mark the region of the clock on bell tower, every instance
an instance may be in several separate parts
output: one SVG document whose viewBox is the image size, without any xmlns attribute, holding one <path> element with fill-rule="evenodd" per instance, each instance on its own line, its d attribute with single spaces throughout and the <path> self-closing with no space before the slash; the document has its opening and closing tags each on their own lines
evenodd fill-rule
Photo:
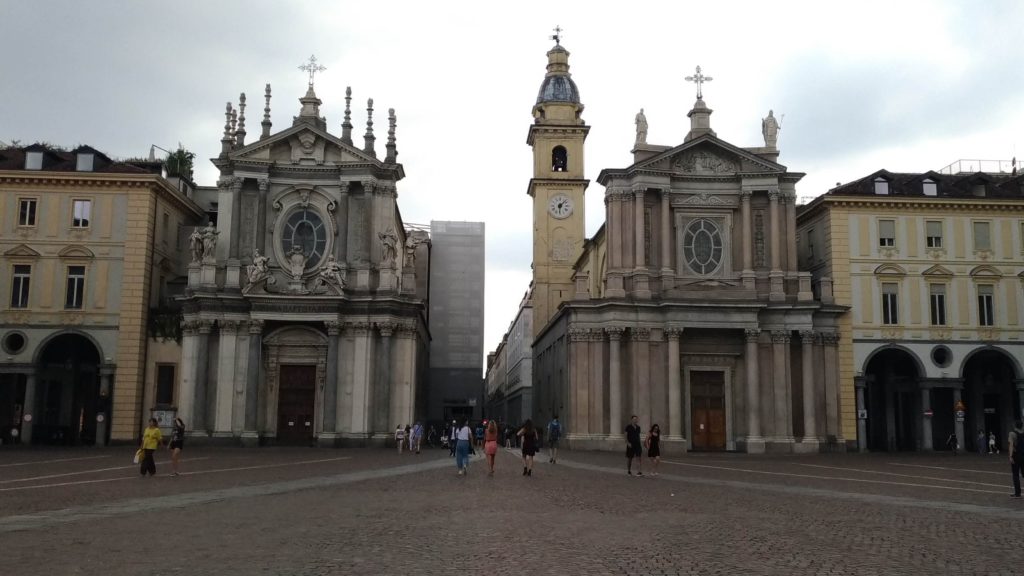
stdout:
<svg viewBox="0 0 1024 576">
<path fill-rule="evenodd" d="M 584 196 L 588 182 L 584 177 L 584 143 L 590 128 L 580 117 L 584 108 L 580 101 L 578 90 L 569 73 L 568 51 L 560 45 L 560 38 L 555 35 L 556 46 L 548 52 L 547 71 L 533 109 L 534 122 L 530 127 L 527 143 L 533 148 L 534 165 L 528 193 L 533 199 L 533 323 L 535 335 L 552 317 L 561 303 L 573 296 L 573 267 L 582 250 L 585 239 Z"/>
</svg>

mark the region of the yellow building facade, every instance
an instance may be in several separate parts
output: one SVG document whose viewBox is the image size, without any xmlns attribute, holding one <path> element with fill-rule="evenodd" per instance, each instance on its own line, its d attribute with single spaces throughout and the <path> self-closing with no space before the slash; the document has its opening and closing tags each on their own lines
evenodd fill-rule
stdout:
<svg viewBox="0 0 1024 576">
<path fill-rule="evenodd" d="M 1002 445 L 1014 419 L 1020 417 L 1024 392 L 1024 318 L 1024 179 L 1011 173 L 962 172 L 958 163 L 943 171 L 911 174 L 880 171 L 834 189 L 801 208 L 798 218 L 800 264 L 818 279 L 830 279 L 835 301 L 852 309 L 839 323 L 841 401 L 844 436 L 856 439 L 860 450 L 926 450 L 954 448 L 986 449 L 989 434 Z"/>
<path fill-rule="evenodd" d="M 181 356 L 176 342 L 149 339 L 150 311 L 168 300 L 184 268 L 178 257 L 183 227 L 196 225 L 203 213 L 173 182 L 163 177 L 160 162 L 118 162 L 87 146 L 69 152 L 38 145 L 0 149 L 0 271 L 0 344 L 3 350 L 0 372 L 0 433 L 5 441 L 66 444 L 98 444 L 135 439 L 155 401 L 158 372 L 171 387 L 176 379 L 157 367 L 157 359 L 173 367 Z"/>
</svg>

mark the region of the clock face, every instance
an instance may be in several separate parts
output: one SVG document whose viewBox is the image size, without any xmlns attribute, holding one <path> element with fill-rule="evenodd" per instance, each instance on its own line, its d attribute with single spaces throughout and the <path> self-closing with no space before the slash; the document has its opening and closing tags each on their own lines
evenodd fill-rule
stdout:
<svg viewBox="0 0 1024 576">
<path fill-rule="evenodd" d="M 551 198 L 548 208 L 549 213 L 555 218 L 562 219 L 571 215 L 573 211 L 573 202 L 569 197 L 563 194 L 557 194 Z"/>
</svg>

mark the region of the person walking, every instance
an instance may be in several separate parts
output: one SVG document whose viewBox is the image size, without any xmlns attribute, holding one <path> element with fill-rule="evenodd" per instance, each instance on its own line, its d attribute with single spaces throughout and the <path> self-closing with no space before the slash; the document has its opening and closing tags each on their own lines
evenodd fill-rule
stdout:
<svg viewBox="0 0 1024 576">
<path fill-rule="evenodd" d="M 1016 420 L 1014 424 L 1014 430 L 1009 433 L 1008 438 L 1008 449 L 1011 469 L 1013 489 L 1012 498 L 1021 498 L 1020 476 L 1024 474 L 1024 423 L 1020 420 Z"/>
<path fill-rule="evenodd" d="M 453 419 L 451 425 L 448 429 L 447 433 L 449 440 L 450 457 L 455 456 L 456 452 L 457 443 L 457 439 L 459 428 L 457 424 L 456 420 Z"/>
<path fill-rule="evenodd" d="M 146 475 L 153 476 L 157 473 L 153 457 L 154 452 L 158 449 L 162 442 L 162 434 L 157 425 L 157 420 L 154 418 L 150 418 L 147 427 L 144 431 L 141 447 L 143 454 L 141 461 L 140 474 L 143 479 Z"/>
<path fill-rule="evenodd" d="M 405 440 L 408 446 L 409 451 L 411 452 L 413 448 L 412 447 L 412 429 L 410 425 L 406 424 L 404 428 L 405 434 Z"/>
<path fill-rule="evenodd" d="M 647 457 L 653 461 L 653 471 L 650 473 L 655 476 L 658 475 L 658 470 L 660 462 L 660 428 L 658 424 L 653 424 L 649 431 L 645 444 L 647 448 Z"/>
<path fill-rule="evenodd" d="M 490 477 L 494 475 L 496 454 L 498 449 L 498 439 L 499 433 L 497 424 L 493 420 L 488 423 L 484 438 L 484 452 L 487 458 Z"/>
<path fill-rule="evenodd" d="M 395 439 L 398 453 L 402 454 L 405 442 L 405 433 L 404 429 L 401 425 L 397 425 L 395 432 Z"/>
<path fill-rule="evenodd" d="M 505 447 L 507 449 L 512 449 L 512 440 L 514 433 L 512 426 L 506 422 L 504 427 Z"/>
<path fill-rule="evenodd" d="M 533 424 L 531 419 L 527 419 L 523 426 L 517 433 L 517 437 L 522 439 L 522 455 L 524 464 L 523 473 L 524 476 L 532 476 L 532 471 L 534 460 L 534 456 L 537 451 L 538 433 Z"/>
<path fill-rule="evenodd" d="M 996 436 L 994 432 L 990 432 L 988 439 L 988 454 L 998 454 L 999 450 L 996 444 Z"/>
<path fill-rule="evenodd" d="M 174 421 L 169 446 L 171 452 L 172 476 L 179 476 L 179 466 L 181 451 L 182 452 L 185 433 L 185 425 L 183 421 L 180 417 L 176 417 Z"/>
<path fill-rule="evenodd" d="M 472 436 L 472 431 L 468 424 L 468 421 L 464 419 L 461 426 L 456 433 L 456 438 L 457 444 L 455 453 L 456 457 L 456 462 L 458 470 L 458 475 L 462 476 L 468 473 L 468 466 L 471 440 Z"/>
<path fill-rule="evenodd" d="M 411 450 L 414 447 L 416 454 L 420 454 L 421 447 L 423 435 L 423 426 L 417 421 L 413 428 L 413 446 L 411 446 Z"/>
<path fill-rule="evenodd" d="M 638 423 L 638 417 L 634 414 L 631 418 L 630 424 L 625 427 L 624 431 L 626 438 L 626 456 L 628 460 L 627 467 L 627 474 L 632 475 L 632 465 L 634 457 L 637 461 L 638 470 L 636 476 L 642 476 L 642 458 L 641 429 Z"/>
<path fill-rule="evenodd" d="M 554 415 L 553 419 L 548 424 L 548 431 L 547 431 L 549 454 L 549 463 L 556 463 L 559 444 L 561 433 L 561 427 L 557 415 Z"/>
</svg>

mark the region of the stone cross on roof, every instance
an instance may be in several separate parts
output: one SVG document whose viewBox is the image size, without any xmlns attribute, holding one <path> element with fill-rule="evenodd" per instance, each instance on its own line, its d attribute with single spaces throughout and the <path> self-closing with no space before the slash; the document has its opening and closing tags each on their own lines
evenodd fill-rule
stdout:
<svg viewBox="0 0 1024 576">
<path fill-rule="evenodd" d="M 697 98 L 698 100 L 702 99 L 702 85 L 704 82 L 713 81 L 712 77 L 703 75 L 700 65 L 696 66 L 696 75 L 684 77 L 686 81 L 696 83 L 697 87 Z"/>
<path fill-rule="evenodd" d="M 319 72 L 325 71 L 326 67 L 322 65 L 318 65 L 315 55 L 311 55 L 308 63 L 299 66 L 298 69 L 305 72 L 308 72 L 309 76 L 309 86 L 312 87 L 314 83 L 314 75 Z"/>
</svg>

